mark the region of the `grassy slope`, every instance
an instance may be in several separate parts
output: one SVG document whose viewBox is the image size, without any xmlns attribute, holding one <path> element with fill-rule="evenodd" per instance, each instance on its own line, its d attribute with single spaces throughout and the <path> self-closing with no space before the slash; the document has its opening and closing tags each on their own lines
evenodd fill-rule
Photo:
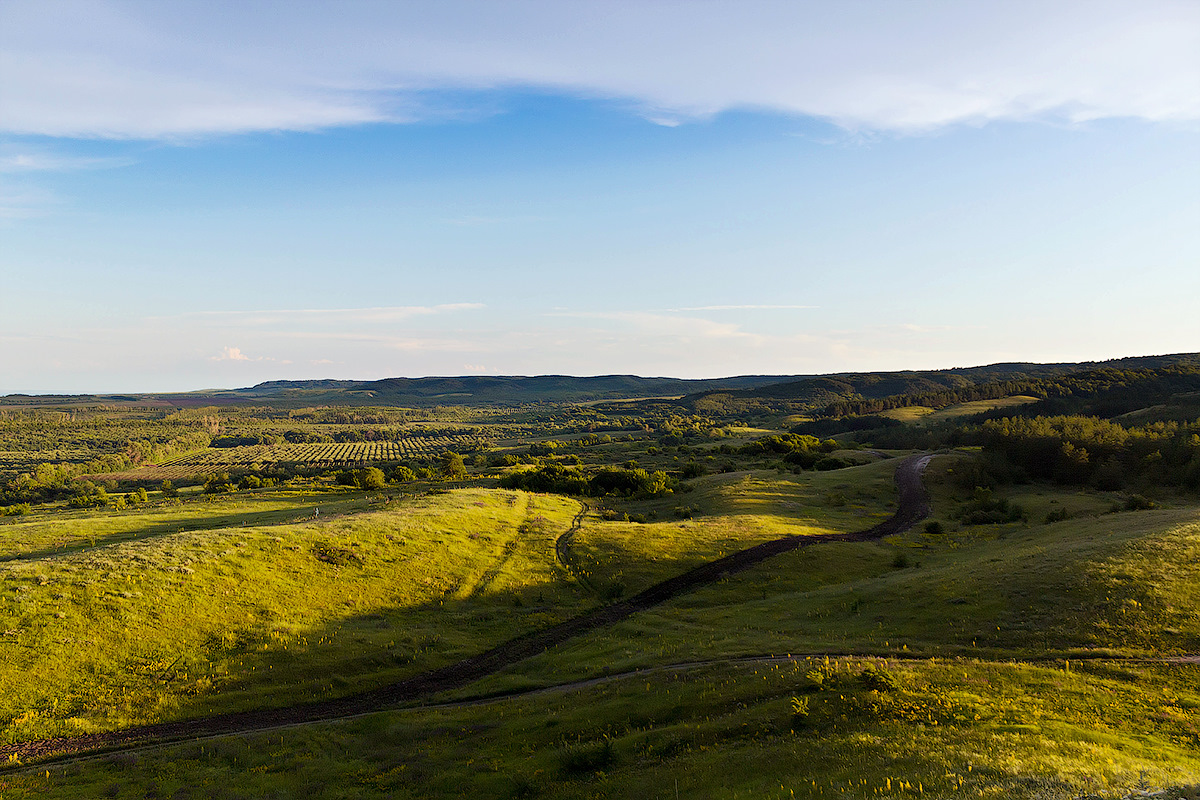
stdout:
<svg viewBox="0 0 1200 800">
<path fill-rule="evenodd" d="M 579 504 L 566 499 L 494 491 L 468 490 L 404 501 L 389 508 L 301 523 L 168 533 L 62 553 L 44 552 L 39 522 L 28 522 L 35 551 L 29 557 L 0 564 L 0 714 L 4 739 L 13 740 L 326 696 L 366 687 L 461 658 L 487 645 L 578 612 L 586 597 L 553 562 L 554 538 L 567 527 Z M 173 518 L 190 529 L 194 510 L 186 506 L 143 515 L 160 529 Z M 11 547 L 23 539 L 24 524 L 4 528 Z M 264 495 L 261 503 L 273 509 L 277 501 Z M 250 515 L 256 504 L 242 503 Z"/>
<path fill-rule="evenodd" d="M 840 471 L 783 475 L 773 472 L 741 472 L 707 476 L 697 481 L 695 491 L 656 501 L 627 504 L 636 512 L 654 511 L 662 521 L 645 524 L 600 521 L 591 517 L 574 539 L 575 553 L 594 583 L 602 587 L 618 586 L 630 594 L 699 564 L 758 543 L 785 536 L 855 531 L 871 527 L 894 511 L 893 461 L 884 461 Z M 693 519 L 671 519 L 675 507 L 686 507 L 696 514 Z"/>
<path fill-rule="evenodd" d="M 879 415 L 903 422 L 928 424 L 970 416 L 997 409 L 1006 409 L 1037 402 L 1038 398 L 1022 395 L 1015 395 L 1008 397 L 989 400 L 974 401 L 957 404 L 936 410 L 922 406 L 910 406 L 883 411 Z"/>
<path fill-rule="evenodd" d="M 968 658 L 892 664 L 897 689 L 872 693 L 857 677 L 863 663 L 721 664 L 679 672 L 656 672 L 568 692 L 460 709 L 385 712 L 362 719 L 192 745 L 4 778 L 11 796 L 175 796 L 454 797 L 458 796 L 661 797 L 707 797 L 907 797 L 922 790 L 934 796 L 1065 797 L 1129 790 L 1140 777 L 1154 785 L 1196 782 L 1200 694 L 1195 667 L 1106 663 L 1022 665 L 978 661 L 1016 655 L 1195 651 L 1200 648 L 1200 511 L 1187 508 L 1101 515 L 1110 499 L 1031 487 L 1023 493 L 1050 508 L 1067 503 L 1077 517 L 1061 523 L 958 528 L 944 509 L 959 492 L 947 480 L 948 458 L 934 472 L 935 499 L 952 533 L 935 537 L 918 531 L 882 543 L 821 545 L 784 555 L 742 574 L 555 649 L 468 690 L 483 694 L 683 661 L 755 654 L 819 651 L 961 654 Z M 379 679 L 462 655 L 503 634 L 543 623 L 556 610 L 589 604 L 553 567 L 550 531 L 507 557 L 503 535 L 484 546 L 462 535 L 481 522 L 489 532 L 520 524 L 512 494 L 471 490 L 422 500 L 404 512 L 368 512 L 331 523 L 245 532 L 240 529 L 176 535 L 206 538 L 214 586 L 221 565 L 260 564 L 238 550 L 274 547 L 278 530 L 290 530 L 303 549 L 280 556 L 306 576 L 292 603 L 295 625 L 338 633 L 324 647 L 256 662 L 254 647 L 229 652 L 226 692 L 129 711 L 161 716 L 265 698 L 289 685 L 313 692 L 337 690 L 314 677 L 363 671 Z M 859 529 L 887 510 L 887 463 L 822 474 L 709 476 L 695 492 L 670 499 L 706 510 L 697 520 L 645 525 L 589 520 L 576 540 L 598 578 L 624 581 L 630 591 L 726 549 L 788 532 Z M 343 567 L 315 592 L 311 545 L 322 537 L 373 548 L 364 568 Z M 385 534 L 399 530 L 447 580 L 420 594 L 425 571 L 367 567 L 396 552 Z M 140 553 L 175 536 L 103 549 L 122 568 L 96 578 L 115 590 Z M 52 611 L 34 571 L 21 577 L 31 630 Z M 288 585 L 280 571 L 229 574 L 230 585 L 263 582 L 260 605 Z M 556 533 L 567 528 L 574 502 L 532 497 Z M 372 662 L 401 631 L 412 638 L 403 667 Z M 468 588 L 493 573 L 491 606 Z M 809 718 L 798 723 L 791 715 L 791 697 L 808 699 Z M 377 585 L 418 587 L 407 605 Z M 343 584 L 352 575 L 362 607 L 349 610 Z M 416 647 L 420 635 L 444 637 L 428 655 Z M 811 692 L 813 669 L 826 671 L 828 690 Z M 10 727 L 10 736 L 37 733 L 33 718 Z M 257 608 L 286 619 L 287 602 Z"/>
<path fill-rule="evenodd" d="M 512 797 L 581 798 L 672 798 L 692 798 L 893 797 L 1076 798 L 1089 791 L 1116 798 L 1136 786 L 1193 783 L 1200 772 L 1192 715 L 1200 700 L 1195 671 L 1176 667 L 1095 667 L 1090 670 L 970 662 L 892 663 L 884 668 L 896 686 L 888 691 L 870 691 L 859 677 L 868 663 L 820 660 L 715 666 L 685 672 L 648 674 L 563 693 L 464 708 L 385 712 L 354 720 L 183 745 L 0 778 L 6 797 L 222 798 L 255 797 L 371 798 Z M 805 719 L 793 717 L 793 697 L 807 706 Z M 825 689 L 813 690 L 818 675 Z"/>
</svg>

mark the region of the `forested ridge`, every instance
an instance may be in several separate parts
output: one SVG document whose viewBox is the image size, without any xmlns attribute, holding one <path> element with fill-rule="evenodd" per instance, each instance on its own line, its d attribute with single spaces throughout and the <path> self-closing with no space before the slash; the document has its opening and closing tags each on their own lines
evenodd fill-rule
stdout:
<svg viewBox="0 0 1200 800">
<path fill-rule="evenodd" d="M 878 413 L 892 409 L 917 406 L 939 409 L 960 403 L 994 399 L 1016 395 L 1027 395 L 1040 398 L 1043 402 L 1027 410 L 1033 413 L 1048 413 L 1085 410 L 1103 416 L 1115 416 L 1162 402 L 1183 393 L 1200 392 L 1200 366 L 1179 365 L 1153 369 L 1122 370 L 1107 368 L 1072 373 L 1054 378 L 1028 379 L 995 382 L 930 392 L 911 392 L 882 398 L 847 400 L 831 403 L 818 412 L 819 416 L 836 417 Z"/>
</svg>

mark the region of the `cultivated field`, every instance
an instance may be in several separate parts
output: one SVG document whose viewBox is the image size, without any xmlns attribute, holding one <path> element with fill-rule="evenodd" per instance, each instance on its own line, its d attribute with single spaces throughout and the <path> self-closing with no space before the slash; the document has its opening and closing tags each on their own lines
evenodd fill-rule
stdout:
<svg viewBox="0 0 1200 800">
<path fill-rule="evenodd" d="M 99 474 L 90 477 L 103 480 L 161 481 L 165 479 L 175 481 L 219 470 L 250 470 L 284 464 L 312 467 L 348 467 L 436 456 L 448 450 L 468 450 L 478 446 L 478 438 L 467 436 L 407 437 L 398 441 L 380 442 L 318 443 L 238 446 L 227 448 L 211 448 L 153 465 L 124 471 Z"/>
</svg>

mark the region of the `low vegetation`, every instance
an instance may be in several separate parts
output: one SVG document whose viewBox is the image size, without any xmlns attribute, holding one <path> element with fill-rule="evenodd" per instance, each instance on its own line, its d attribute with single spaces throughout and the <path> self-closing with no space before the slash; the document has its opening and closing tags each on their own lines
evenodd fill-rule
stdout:
<svg viewBox="0 0 1200 800">
<path fill-rule="evenodd" d="M 1200 496 L 1200 412 L 1188 419 L 1196 368 L 1184 359 L 1172 364 L 1017 375 L 983 371 L 970 386 L 949 374 L 816 379 L 790 388 L 730 387 L 679 400 L 430 408 L 227 406 L 182 410 L 139 404 L 4 408 L 0 425 L 0 735 L 4 745 L 349 695 L 472 657 L 492 646 L 622 600 L 686 570 L 765 541 L 867 530 L 896 510 L 896 458 L 918 450 L 939 451 L 925 474 L 934 514 L 912 530 L 874 542 L 815 542 L 611 623 L 599 626 L 460 688 L 365 716 L 112 753 L 82 761 L 11 763 L 0 779 L 3 797 L 957 797 L 1038 798 L 1200 797 Z"/>
</svg>

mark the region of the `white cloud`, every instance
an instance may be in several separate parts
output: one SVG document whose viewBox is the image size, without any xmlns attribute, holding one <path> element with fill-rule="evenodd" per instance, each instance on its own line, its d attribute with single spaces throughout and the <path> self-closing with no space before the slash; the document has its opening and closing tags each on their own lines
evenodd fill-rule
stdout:
<svg viewBox="0 0 1200 800">
<path fill-rule="evenodd" d="M 402 122 L 448 112 L 442 91 L 525 87 L 621 101 L 657 124 L 669 125 L 731 109 L 759 109 L 826 118 L 853 130 L 927 130 L 950 124 L 1047 117 L 1073 122 L 1117 116 L 1160 121 L 1200 119 L 1200 3 L 1167 0 L 994 0 L 968 3 L 868 1 L 684 0 L 553 0 L 385 2 L 73 2 L 69 0 L 9 0 L 0 7 L 0 74 L 5 74 L 0 126 L 11 133 L 75 137 L 162 138 L 269 130 L 302 130 L 385 121 Z"/>
<path fill-rule="evenodd" d="M 225 346 L 219 355 L 210 358 L 214 361 L 251 361 L 252 359 L 241 352 L 240 348 Z M 262 359 L 253 359 L 257 361 Z"/>
</svg>

